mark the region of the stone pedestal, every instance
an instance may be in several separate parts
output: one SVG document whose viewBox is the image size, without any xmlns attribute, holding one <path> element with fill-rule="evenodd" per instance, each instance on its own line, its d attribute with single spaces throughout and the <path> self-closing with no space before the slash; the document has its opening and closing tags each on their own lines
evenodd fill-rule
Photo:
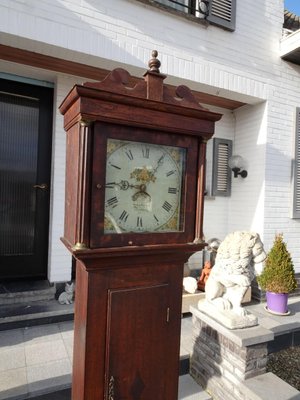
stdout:
<svg viewBox="0 0 300 400">
<path fill-rule="evenodd" d="M 182 314 L 190 312 L 190 308 L 191 306 L 195 306 L 196 307 L 199 301 L 200 300 L 205 298 L 205 293 L 203 292 L 197 291 L 197 292 L 193 294 L 187 293 L 183 293 L 182 300 Z"/>
<path fill-rule="evenodd" d="M 190 310 L 193 315 L 193 339 L 194 341 L 193 352 L 191 359 L 191 374 L 197 382 L 217 400 L 246 400 L 245 396 L 243 382 L 248 379 L 265 373 L 267 361 L 267 342 L 274 339 L 274 334 L 270 331 L 258 325 L 254 327 L 232 330 L 226 328 L 204 313 L 192 306 Z"/>
<path fill-rule="evenodd" d="M 213 319 L 220 323 L 224 326 L 230 329 L 236 329 L 250 327 L 258 325 L 258 318 L 252 314 L 248 313 L 243 316 L 237 315 L 232 309 L 223 311 L 218 309 L 218 308 L 204 299 L 201 299 L 198 303 L 198 309 L 202 312 L 208 315 L 213 317 Z"/>
</svg>

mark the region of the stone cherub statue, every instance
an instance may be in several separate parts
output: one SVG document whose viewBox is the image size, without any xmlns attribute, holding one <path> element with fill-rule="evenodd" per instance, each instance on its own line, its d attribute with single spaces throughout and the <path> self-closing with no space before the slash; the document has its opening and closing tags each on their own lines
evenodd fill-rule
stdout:
<svg viewBox="0 0 300 400">
<path fill-rule="evenodd" d="M 254 265 L 263 262 L 266 256 L 260 237 L 257 233 L 242 231 L 236 231 L 226 236 L 223 242 L 219 246 L 214 266 L 205 285 L 206 301 L 213 305 L 222 311 L 227 310 L 231 310 L 236 314 L 240 316 L 244 316 L 248 313 L 241 305 L 243 297 L 255 276 L 255 270 Z"/>
</svg>

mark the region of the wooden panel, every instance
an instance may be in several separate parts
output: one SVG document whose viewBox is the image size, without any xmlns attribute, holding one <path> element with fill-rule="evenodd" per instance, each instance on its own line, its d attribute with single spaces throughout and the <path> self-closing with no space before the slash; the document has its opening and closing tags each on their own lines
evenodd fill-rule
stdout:
<svg viewBox="0 0 300 400">
<path fill-rule="evenodd" d="M 170 334 L 169 327 L 169 315 L 168 292 L 169 288 L 166 284 L 160 286 L 135 288 L 128 290 L 111 290 L 109 294 L 108 329 L 108 366 L 107 370 L 108 384 L 114 379 L 113 385 L 115 398 L 125 398 L 137 400 L 164 400 L 168 398 L 165 392 L 167 388 L 165 372 L 170 366 L 170 360 L 174 361 L 172 355 L 164 350 L 170 346 L 169 339 Z M 179 363 L 177 358 L 174 363 Z"/>
<path fill-rule="evenodd" d="M 4 45 L 0 45 L 0 59 L 44 69 L 73 75 L 99 81 L 105 78 L 105 77 L 109 72 L 108 70 L 59 58 L 33 52 Z M 224 98 L 197 91 L 191 91 L 199 103 L 206 104 L 233 110 L 245 105 L 245 103 Z M 138 82 L 142 79 L 134 77 L 132 79 L 134 84 Z M 165 85 L 173 90 L 175 89 L 174 85 Z"/>
</svg>

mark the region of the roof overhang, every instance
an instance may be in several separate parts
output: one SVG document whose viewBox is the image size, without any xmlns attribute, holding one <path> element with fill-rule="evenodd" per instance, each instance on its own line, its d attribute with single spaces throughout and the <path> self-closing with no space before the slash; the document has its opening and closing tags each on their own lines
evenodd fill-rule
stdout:
<svg viewBox="0 0 300 400">
<path fill-rule="evenodd" d="M 294 32 L 285 37 L 281 40 L 281 44 L 280 55 L 283 60 L 291 62 L 300 65 L 300 30 L 298 30 Z"/>
</svg>

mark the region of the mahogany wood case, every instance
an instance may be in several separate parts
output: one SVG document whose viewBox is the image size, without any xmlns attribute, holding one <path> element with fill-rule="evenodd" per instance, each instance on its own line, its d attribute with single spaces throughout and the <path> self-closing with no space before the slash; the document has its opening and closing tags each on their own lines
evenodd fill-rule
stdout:
<svg viewBox="0 0 300 400">
<path fill-rule="evenodd" d="M 154 50 L 144 80 L 132 86 L 130 74 L 122 69 L 113 70 L 102 82 L 75 85 L 61 105 L 60 110 L 64 117 L 64 125 L 67 135 L 65 218 L 64 243 L 76 259 L 76 287 L 72 400 L 119 400 L 123 399 L 144 400 L 177 400 L 183 265 L 191 254 L 202 249 L 205 245 L 202 232 L 205 179 L 206 142 L 213 135 L 215 122 L 222 116 L 204 109 L 195 99 L 187 86 L 179 86 L 173 93 L 163 82 L 166 76 L 159 72 L 160 63 Z M 180 205 L 181 213 L 181 228 L 173 231 L 157 232 L 136 232 L 105 233 L 105 185 L 108 138 L 149 143 L 160 146 L 177 146 L 185 149 L 187 155 L 182 184 Z"/>
</svg>

